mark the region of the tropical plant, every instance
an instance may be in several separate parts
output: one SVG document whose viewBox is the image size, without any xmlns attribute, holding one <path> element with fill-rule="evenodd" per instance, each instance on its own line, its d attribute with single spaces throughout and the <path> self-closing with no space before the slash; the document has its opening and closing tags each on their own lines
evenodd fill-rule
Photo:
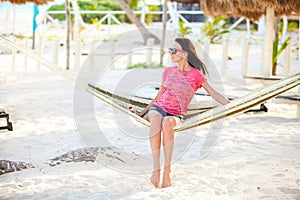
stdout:
<svg viewBox="0 0 300 200">
<path fill-rule="evenodd" d="M 287 46 L 290 42 L 291 38 L 289 36 L 280 46 L 279 48 L 278 39 L 279 41 L 278 37 L 273 43 L 273 47 L 272 62 L 272 67 L 273 65 L 272 71 L 272 75 L 276 75 L 276 70 L 277 60 L 278 58 L 286 48 Z"/>
<path fill-rule="evenodd" d="M 135 64 L 127 67 L 127 69 L 131 69 L 142 68 L 146 69 L 153 68 L 162 68 L 163 66 L 161 64 L 154 62 L 149 65 L 145 62 L 142 62 Z"/>
<path fill-rule="evenodd" d="M 131 9 L 134 10 L 136 10 L 137 9 L 139 0 L 126 0 L 126 1 Z"/>
<path fill-rule="evenodd" d="M 121 10 L 121 7 L 115 1 L 107 0 L 102 0 L 100 1 L 78 1 L 78 5 L 81 11 L 82 10 L 86 10 L 97 11 L 97 10 L 106 11 Z M 97 18 L 99 21 L 103 16 L 104 18 L 104 14 L 81 14 L 82 18 L 85 23 L 92 23 Z M 47 10 L 50 11 L 61 11 L 65 10 L 65 4 L 54 4 Z M 65 14 L 51 14 L 50 16 L 57 19 L 61 21 L 65 21 Z M 122 15 L 116 15 L 119 21 L 124 22 L 126 21 L 126 16 Z M 74 17 L 72 14 L 71 19 L 71 21 L 74 22 Z M 73 7 L 71 3 L 70 8 L 73 11 Z"/>
<path fill-rule="evenodd" d="M 225 28 L 225 22 L 226 24 L 225 17 L 219 17 L 215 18 L 211 21 L 212 20 L 207 20 L 205 24 L 202 27 L 202 32 L 204 35 L 205 36 L 210 38 L 211 43 L 216 43 L 220 41 L 221 39 L 221 35 L 229 32 L 229 30 Z"/>
<path fill-rule="evenodd" d="M 182 37 L 183 37 L 190 34 L 192 31 L 191 32 L 191 27 L 187 26 L 186 26 L 184 21 L 180 19 L 178 22 L 179 24 L 179 32 L 181 36 Z"/>
<path fill-rule="evenodd" d="M 121 9 L 125 11 L 127 16 L 122 15 L 115 16 L 117 17 L 119 21 L 124 22 L 126 21 L 126 16 L 128 17 L 129 20 L 136 25 L 138 29 L 142 35 L 145 42 L 150 38 L 154 38 L 155 40 L 155 44 L 158 44 L 160 41 L 158 37 L 157 37 L 149 31 L 148 31 L 144 25 L 137 17 L 129 5 L 133 7 L 137 6 L 138 0 L 124 1 L 126 0 L 117 0 L 113 1 L 109 0 L 103 0 L 99 1 L 79 1 L 78 4 L 80 8 L 80 10 L 119 10 Z M 82 16 L 83 20 L 87 23 L 95 23 L 95 22 L 103 17 L 103 15 L 93 14 L 83 14 Z M 63 10 L 65 9 L 65 5 L 53 5 L 47 10 Z M 53 17 L 61 20 L 65 20 L 65 14 L 60 14 L 56 15 L 50 15 Z M 73 23 L 74 19 L 74 16 L 72 16 L 71 20 Z M 72 11 L 72 4 L 70 8 Z M 129 2 L 130 4 L 127 3 Z"/>
<path fill-rule="evenodd" d="M 274 28 L 276 28 L 275 38 L 273 42 L 273 46 L 272 61 L 272 75 L 276 75 L 277 65 L 277 61 L 279 57 L 283 52 L 286 48 L 289 43 L 290 43 L 291 39 L 290 37 L 286 38 L 280 45 L 279 41 L 281 40 L 283 29 L 283 23 L 278 20 L 277 19 L 276 26 L 278 26 Z M 291 32 L 295 31 L 296 28 L 297 30 L 298 24 L 295 22 L 290 22 L 292 23 L 288 23 L 287 32 Z"/>
<path fill-rule="evenodd" d="M 146 24 L 150 24 L 151 22 L 159 20 L 160 16 L 159 18 L 159 15 L 151 14 L 147 14 L 146 17 L 145 22 L 146 20 Z M 148 5 L 148 10 L 151 11 L 160 11 L 160 10 L 159 6 L 155 5 Z"/>
<path fill-rule="evenodd" d="M 64 3 L 62 4 L 56 4 L 52 5 L 49 9 L 48 7 L 48 11 L 61 11 L 65 10 L 65 5 Z M 66 19 L 65 14 L 50 14 L 50 16 L 54 18 L 59 20 L 60 21 L 64 21 Z"/>
</svg>

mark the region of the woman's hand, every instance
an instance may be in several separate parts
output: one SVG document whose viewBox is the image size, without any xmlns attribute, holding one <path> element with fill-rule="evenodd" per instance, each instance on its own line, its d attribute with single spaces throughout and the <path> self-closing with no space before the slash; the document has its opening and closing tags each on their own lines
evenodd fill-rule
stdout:
<svg viewBox="0 0 300 200">
<path fill-rule="evenodd" d="M 141 113 L 136 111 L 132 106 L 129 106 L 128 109 L 129 111 L 140 116 L 141 116 Z"/>
<path fill-rule="evenodd" d="M 132 106 L 129 106 L 127 107 L 130 112 L 135 113 L 136 113 L 136 112 Z"/>
</svg>

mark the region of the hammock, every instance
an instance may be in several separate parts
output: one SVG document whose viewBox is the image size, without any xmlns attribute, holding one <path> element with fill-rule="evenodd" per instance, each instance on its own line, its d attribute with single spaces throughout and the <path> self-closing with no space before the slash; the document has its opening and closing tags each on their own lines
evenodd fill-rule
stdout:
<svg viewBox="0 0 300 200">
<path fill-rule="evenodd" d="M 300 84 L 300 70 L 299 72 L 267 85 L 258 90 L 241 97 L 234 100 L 230 103 L 226 105 L 222 105 L 201 113 L 201 111 L 196 115 L 189 118 L 183 123 L 173 128 L 175 132 L 177 132 L 185 130 L 209 123 L 218 120 L 243 112 L 256 105 L 258 105 Z M 79 80 L 80 82 L 79 87 L 98 98 L 102 101 L 108 104 L 121 111 L 126 113 L 137 121 L 147 126 L 151 126 L 148 121 L 129 111 L 128 110 L 129 103 L 134 106 L 144 107 L 145 103 L 130 99 L 124 96 L 116 94 L 104 89 L 93 85 L 83 80 Z M 18 45 L 0 35 L 0 40 L 1 40 L 17 49 L 22 52 L 31 57 L 68 80 L 74 83 L 75 82 L 75 78 L 59 70 L 58 66 L 46 60 L 25 48 Z"/>
<path fill-rule="evenodd" d="M 204 112 L 200 110 L 198 115 L 190 117 L 181 124 L 173 128 L 175 132 L 181 131 L 196 127 L 202 125 L 234 115 L 245 111 L 252 107 L 260 104 L 300 84 L 300 70 L 299 72 L 272 83 L 265 86 L 260 89 L 231 101 L 229 104 L 216 107 Z M 124 102 L 130 102 L 130 105 L 140 105 L 141 102 L 129 99 L 123 96 L 118 95 L 94 86 L 89 83 L 89 87 L 88 91 L 99 98 L 105 101 L 116 108 L 122 111 L 127 113 L 138 121 L 145 125 L 149 126 L 149 122 L 145 120 L 133 113 L 129 112 L 125 106 Z"/>
</svg>

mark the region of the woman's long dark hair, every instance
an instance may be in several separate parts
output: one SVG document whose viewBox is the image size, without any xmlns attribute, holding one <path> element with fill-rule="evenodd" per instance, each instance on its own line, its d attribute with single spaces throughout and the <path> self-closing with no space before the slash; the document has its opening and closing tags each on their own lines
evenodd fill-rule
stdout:
<svg viewBox="0 0 300 200">
<path fill-rule="evenodd" d="M 197 54 L 196 50 L 194 46 L 190 40 L 186 38 L 177 38 L 176 37 L 175 42 L 179 43 L 183 50 L 187 51 L 188 53 L 188 57 L 187 59 L 189 64 L 193 67 L 201 71 L 204 75 L 208 75 L 208 71 L 206 66 L 197 55 Z"/>
</svg>

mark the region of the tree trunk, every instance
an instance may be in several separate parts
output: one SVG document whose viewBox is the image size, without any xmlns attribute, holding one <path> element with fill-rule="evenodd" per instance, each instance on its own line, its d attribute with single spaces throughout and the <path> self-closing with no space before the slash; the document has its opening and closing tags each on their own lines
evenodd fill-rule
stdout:
<svg viewBox="0 0 300 200">
<path fill-rule="evenodd" d="M 70 5 L 68 0 L 65 0 L 66 19 L 67 27 L 66 45 L 66 70 L 69 70 L 70 68 L 70 42 L 71 28 L 70 11 Z"/>
<path fill-rule="evenodd" d="M 155 40 L 155 44 L 159 44 L 160 42 L 160 41 L 157 37 L 147 30 L 145 26 L 141 23 L 134 13 L 125 1 L 126 0 L 115 0 L 126 13 L 126 14 L 131 21 L 136 25 L 142 35 L 143 38 L 145 43 L 150 38 L 154 38 Z"/>
<path fill-rule="evenodd" d="M 272 71 L 272 57 L 273 49 L 274 31 L 274 27 L 275 13 L 274 8 L 270 7 L 268 7 L 266 13 L 266 32 L 264 42 L 263 60 L 262 65 L 262 73 L 264 77 L 268 77 L 271 75 Z"/>
</svg>

